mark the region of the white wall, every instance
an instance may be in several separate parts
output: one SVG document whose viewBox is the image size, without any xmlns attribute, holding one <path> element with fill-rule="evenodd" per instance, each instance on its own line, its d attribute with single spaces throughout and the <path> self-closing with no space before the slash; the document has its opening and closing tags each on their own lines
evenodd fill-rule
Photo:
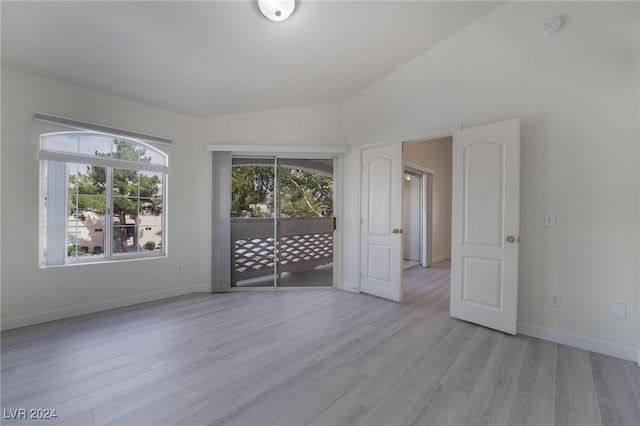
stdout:
<svg viewBox="0 0 640 426">
<path fill-rule="evenodd" d="M 406 161 L 417 164 L 434 171 L 433 183 L 432 250 L 432 258 L 434 262 L 450 259 L 451 255 L 451 202 L 452 180 L 451 172 L 452 162 L 452 138 L 448 137 L 421 142 L 405 143 L 403 147 L 403 155 Z"/>
<path fill-rule="evenodd" d="M 625 358 L 637 353 L 639 317 L 638 228 L 639 204 L 638 165 L 639 56 L 638 3 L 544 2 L 511 2 L 504 5 L 342 104 L 346 141 L 354 147 L 378 141 L 415 139 L 415 134 L 437 134 L 446 129 L 520 117 L 522 124 L 522 159 L 519 312 L 520 331 L 558 340 L 574 340 L 583 346 L 607 347 L 609 351 Z M 541 36 L 539 29 L 543 19 L 560 13 L 566 24 L 552 37 Z M 356 226 L 350 226 L 346 236 L 345 257 L 356 254 Z M 345 191 L 345 212 L 357 209 L 357 188 L 354 184 Z M 543 228 L 544 212 L 562 214 L 562 228 Z M 611 317 L 611 306 L 616 300 L 627 303 L 627 320 Z M 562 295 L 562 307 L 552 307 L 548 301 L 551 290 Z M 358 161 L 356 154 L 345 159 L 345 170 L 355 169 Z M 344 271 L 345 281 L 356 279 L 357 268 Z"/>
<path fill-rule="evenodd" d="M 240 114 L 225 115 L 199 119 L 199 128 L 198 149 L 205 149 L 207 144 L 288 145 L 343 145 L 340 110 L 335 103 L 305 107 L 278 109 Z"/>
<path fill-rule="evenodd" d="M 204 289 L 208 281 L 208 250 L 202 251 L 200 227 L 208 229 L 209 215 L 207 193 L 209 163 L 202 152 L 193 150 L 196 130 L 196 120 L 75 87 L 2 69 L 2 136 L 1 190 L 3 198 L 1 230 L 2 236 L 2 327 L 8 328 L 141 301 Z M 65 130 L 33 121 L 33 114 L 37 111 L 173 138 L 174 146 L 160 148 L 169 154 L 170 174 L 168 184 L 169 203 L 168 222 L 168 258 L 63 267 L 39 268 L 38 248 L 39 164 L 37 157 L 40 133 Z M 205 194 L 194 199 L 193 194 Z M 182 265 L 182 272 L 178 272 L 178 265 Z"/>
</svg>

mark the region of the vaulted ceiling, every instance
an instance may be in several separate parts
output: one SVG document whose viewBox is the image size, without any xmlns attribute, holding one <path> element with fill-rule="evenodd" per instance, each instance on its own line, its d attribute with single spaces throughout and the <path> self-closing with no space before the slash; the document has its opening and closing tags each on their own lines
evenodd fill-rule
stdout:
<svg viewBox="0 0 640 426">
<path fill-rule="evenodd" d="M 1 56 L 3 66 L 192 116 L 207 116 L 267 109 L 339 102 L 353 95 L 498 7 L 503 2 L 369 1 L 320 1 L 298 0 L 296 9 L 288 21 L 277 23 L 269 21 L 259 13 L 256 1 L 142 2 L 98 1 L 76 2 L 1 2 Z"/>
</svg>

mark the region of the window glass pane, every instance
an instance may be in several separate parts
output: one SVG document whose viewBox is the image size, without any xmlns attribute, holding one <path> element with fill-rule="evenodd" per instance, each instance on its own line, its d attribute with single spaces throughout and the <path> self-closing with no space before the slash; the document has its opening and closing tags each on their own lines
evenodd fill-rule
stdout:
<svg viewBox="0 0 640 426">
<path fill-rule="evenodd" d="M 78 153 L 79 137 L 77 134 L 69 134 L 64 133 L 60 134 L 56 134 L 50 135 L 42 139 L 42 149 L 48 150 L 65 152 L 74 153 Z"/>
<path fill-rule="evenodd" d="M 67 260 L 71 261 L 89 258 L 105 258 L 104 252 L 106 200 L 105 188 L 106 176 L 106 169 L 102 167 L 83 164 L 69 164 L 68 195 L 67 240 Z"/>
<path fill-rule="evenodd" d="M 275 186 L 275 158 L 232 158 L 231 194 L 232 198 L 230 228 L 232 256 L 231 287 L 274 287 L 275 261 L 274 218 L 276 213 L 274 196 Z"/>
<path fill-rule="evenodd" d="M 162 252 L 162 234 L 161 217 L 154 217 L 144 216 L 138 228 L 139 236 L 139 250 L 146 252 Z M 159 225 L 153 225 L 153 223 L 159 223 Z"/>
<path fill-rule="evenodd" d="M 114 204 L 113 209 L 114 213 L 113 226 L 113 254 L 119 254 L 133 253 L 137 252 L 138 240 L 138 236 L 136 230 L 137 223 L 139 215 L 139 198 L 135 197 L 114 197 Z M 137 193 L 137 186 L 135 189 Z"/>
<path fill-rule="evenodd" d="M 105 258 L 104 247 L 105 230 L 103 225 L 95 226 L 88 225 L 82 221 L 76 220 L 70 220 L 68 228 L 67 251 L 67 261 L 94 259 L 101 259 Z"/>
<path fill-rule="evenodd" d="M 283 166 L 279 168 L 280 188 L 280 209 L 281 217 L 288 218 L 329 218 L 333 213 L 333 185 L 332 164 L 328 173 L 319 167 L 325 165 L 320 162 L 317 166 L 319 170 L 313 170 L 315 160 L 299 160 L 299 162 L 308 166 L 304 169 Z"/>
<path fill-rule="evenodd" d="M 294 286 L 316 286 L 331 285 L 333 280 L 333 240 L 331 218 L 333 211 L 333 160 L 295 159 L 278 160 L 280 166 L 278 170 L 279 186 L 279 219 L 278 246 L 279 276 L 278 287 Z"/>
<path fill-rule="evenodd" d="M 275 217 L 274 192 L 275 178 L 274 159 L 268 159 L 257 158 L 255 159 L 233 159 L 232 176 L 232 198 L 231 217 L 256 218 L 260 218 Z M 244 160 L 245 164 L 237 164 Z M 262 165 L 271 163 L 273 165 Z"/>
<path fill-rule="evenodd" d="M 113 154 L 113 158 L 118 159 L 138 162 L 140 159 L 140 153 L 145 150 L 138 145 L 124 139 L 118 138 L 113 138 L 113 146 L 112 150 Z"/>
<path fill-rule="evenodd" d="M 88 134 L 81 137 L 79 148 L 79 153 L 87 155 L 92 155 L 104 157 L 112 157 L 112 147 L 114 138 L 112 136 L 100 135 L 94 135 Z"/>
<path fill-rule="evenodd" d="M 113 169 L 113 211 L 114 215 L 113 228 L 113 252 L 115 256 L 122 254 L 158 252 L 162 250 L 163 203 L 162 192 L 163 173 L 144 172 L 127 169 Z"/>
<path fill-rule="evenodd" d="M 138 241 L 139 237 L 136 231 L 137 226 L 134 221 L 129 218 L 123 223 L 121 218 L 114 217 L 113 226 L 113 254 L 117 255 L 137 253 Z"/>
<path fill-rule="evenodd" d="M 139 172 L 134 170 L 124 169 L 114 169 L 113 174 L 113 189 L 114 197 L 128 197 L 133 195 L 138 196 Z"/>
<path fill-rule="evenodd" d="M 164 154 L 149 148 L 147 148 L 143 154 L 141 158 L 143 162 L 148 162 L 152 164 L 163 165 L 167 165 L 166 155 Z"/>
<path fill-rule="evenodd" d="M 140 183 L 140 197 L 148 198 L 153 197 L 162 197 L 163 185 L 163 174 L 155 172 L 139 171 Z"/>
</svg>

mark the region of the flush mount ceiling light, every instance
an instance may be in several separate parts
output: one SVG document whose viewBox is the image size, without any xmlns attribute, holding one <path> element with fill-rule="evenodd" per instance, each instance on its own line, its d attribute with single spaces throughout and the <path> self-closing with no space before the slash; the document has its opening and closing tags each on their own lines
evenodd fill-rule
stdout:
<svg viewBox="0 0 640 426">
<path fill-rule="evenodd" d="M 562 25 L 562 19 L 557 16 L 553 16 L 544 21 L 541 26 L 541 33 L 546 36 L 548 36 L 554 33 L 559 30 Z"/>
<path fill-rule="evenodd" d="M 282 21 L 288 18 L 292 13 L 295 7 L 295 0 L 258 0 L 258 6 L 262 14 L 269 19 L 273 21 Z"/>
</svg>

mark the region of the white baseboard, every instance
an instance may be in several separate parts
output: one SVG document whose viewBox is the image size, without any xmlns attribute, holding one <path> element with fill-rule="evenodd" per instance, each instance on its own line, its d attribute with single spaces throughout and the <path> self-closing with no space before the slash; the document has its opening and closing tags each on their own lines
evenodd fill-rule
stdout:
<svg viewBox="0 0 640 426">
<path fill-rule="evenodd" d="M 562 331 L 540 327 L 522 323 L 518 323 L 518 333 L 529 336 L 594 352 L 619 358 L 631 361 L 637 361 L 640 366 L 640 350 L 632 347 L 617 344 Z"/>
<path fill-rule="evenodd" d="M 210 292 L 210 285 L 195 285 L 190 286 L 142 294 L 88 304 L 75 306 L 49 311 L 9 318 L 2 320 L 1 325 L 1 330 L 6 330 L 38 324 L 106 310 L 163 299 L 176 296 L 198 292 Z"/>
<path fill-rule="evenodd" d="M 437 256 L 432 258 L 432 264 L 435 263 L 437 263 L 446 260 L 450 259 L 450 256 Z"/>
<path fill-rule="evenodd" d="M 343 290 L 356 293 L 360 293 L 360 291 L 357 285 L 353 283 L 342 282 L 342 290 Z"/>
</svg>

